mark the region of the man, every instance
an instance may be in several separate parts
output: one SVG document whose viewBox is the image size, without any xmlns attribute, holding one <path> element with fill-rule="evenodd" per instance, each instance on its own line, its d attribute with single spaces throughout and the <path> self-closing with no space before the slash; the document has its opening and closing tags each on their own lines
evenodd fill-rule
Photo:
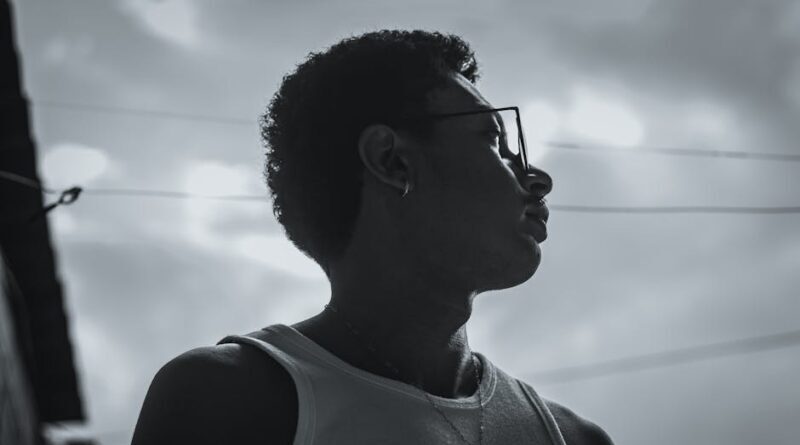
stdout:
<svg viewBox="0 0 800 445">
<path fill-rule="evenodd" d="M 600 428 L 559 405 L 543 401 L 530 386 L 509 376 L 470 348 L 465 330 L 475 296 L 484 291 L 512 287 L 528 280 L 538 267 L 548 214 L 543 200 L 553 187 L 549 175 L 527 164 L 523 139 L 507 137 L 520 122 L 517 109 L 495 110 L 476 88 L 477 64 L 469 46 L 456 36 L 418 31 L 380 31 L 346 39 L 323 52 L 313 54 L 282 82 L 263 121 L 262 134 L 267 146 L 267 178 L 276 215 L 290 239 L 323 268 L 331 284 L 330 302 L 318 315 L 291 325 L 274 325 L 244 336 L 229 336 L 216 346 L 194 349 L 170 361 L 156 374 L 141 411 L 133 441 L 135 445 L 171 443 L 214 444 L 610 444 L 610 439 Z M 514 117 L 504 120 L 502 111 Z"/>
</svg>

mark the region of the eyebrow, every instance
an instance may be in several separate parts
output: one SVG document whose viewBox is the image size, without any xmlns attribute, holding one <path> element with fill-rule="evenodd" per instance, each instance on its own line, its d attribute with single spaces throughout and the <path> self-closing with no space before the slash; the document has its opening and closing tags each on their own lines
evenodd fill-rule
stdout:
<svg viewBox="0 0 800 445">
<path fill-rule="evenodd" d="M 483 104 L 473 104 L 477 106 L 468 110 L 451 113 L 442 113 L 434 116 L 441 118 L 445 118 L 467 116 L 476 116 L 480 121 L 479 125 L 486 128 L 488 130 L 498 131 L 501 133 L 506 133 L 506 125 L 499 110 Z M 477 116 L 486 116 L 486 118 L 479 117 Z"/>
<path fill-rule="evenodd" d="M 433 113 L 428 116 L 438 118 L 447 118 L 474 115 L 491 114 L 493 115 L 497 113 L 494 108 L 483 106 L 478 107 L 462 111 L 453 112 Z"/>
</svg>

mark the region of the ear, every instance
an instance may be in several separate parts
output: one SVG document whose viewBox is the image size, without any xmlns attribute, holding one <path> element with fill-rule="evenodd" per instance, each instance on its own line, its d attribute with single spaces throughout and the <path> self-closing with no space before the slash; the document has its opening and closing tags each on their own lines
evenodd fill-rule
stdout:
<svg viewBox="0 0 800 445">
<path fill-rule="evenodd" d="M 411 186 L 411 169 L 406 155 L 400 150 L 401 138 L 392 128 L 382 124 L 375 124 L 367 127 L 362 131 L 358 143 L 359 156 L 367 169 L 377 179 L 402 193 L 407 183 Z"/>
</svg>

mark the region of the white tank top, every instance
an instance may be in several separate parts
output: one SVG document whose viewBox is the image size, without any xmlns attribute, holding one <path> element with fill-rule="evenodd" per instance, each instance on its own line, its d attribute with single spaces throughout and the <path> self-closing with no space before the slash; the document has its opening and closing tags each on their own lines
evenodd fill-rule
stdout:
<svg viewBox="0 0 800 445">
<path fill-rule="evenodd" d="M 422 445 L 463 444 L 453 426 L 472 444 L 478 444 L 480 419 L 479 398 L 477 392 L 468 398 L 450 399 L 428 394 L 431 401 L 438 406 L 440 413 L 432 406 L 422 390 L 410 385 L 361 370 L 343 361 L 290 326 L 277 324 L 243 336 L 233 335 L 225 337 L 219 343 L 236 343 L 253 346 L 266 353 L 286 369 L 296 385 L 298 401 L 298 422 L 293 445 L 342 445 L 365 444 L 398 445 L 418 444 Z M 566 445 L 557 424 L 545 403 L 530 386 L 504 373 L 481 354 L 476 353 L 482 364 L 480 391 L 483 405 L 483 445 L 531 444 L 542 445 Z M 443 418 L 443 413 L 453 425 Z"/>
</svg>

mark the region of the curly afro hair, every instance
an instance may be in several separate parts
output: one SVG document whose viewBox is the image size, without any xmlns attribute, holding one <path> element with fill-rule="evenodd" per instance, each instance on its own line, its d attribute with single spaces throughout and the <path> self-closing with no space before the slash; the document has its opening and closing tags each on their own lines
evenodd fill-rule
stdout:
<svg viewBox="0 0 800 445">
<path fill-rule="evenodd" d="M 322 52 L 313 52 L 291 73 L 285 76 L 279 89 L 273 97 L 261 122 L 261 135 L 266 148 L 265 176 L 273 202 L 273 212 L 291 241 L 302 251 L 319 263 L 327 274 L 329 262 L 342 254 L 348 244 L 360 206 L 363 168 L 357 149 L 357 142 L 361 132 L 368 125 L 381 123 L 425 137 L 431 124 L 406 122 L 401 116 L 426 112 L 428 93 L 444 85 L 448 76 L 457 72 L 473 83 L 478 79 L 478 68 L 474 53 L 461 37 L 436 32 L 383 30 L 344 39 Z"/>
</svg>

